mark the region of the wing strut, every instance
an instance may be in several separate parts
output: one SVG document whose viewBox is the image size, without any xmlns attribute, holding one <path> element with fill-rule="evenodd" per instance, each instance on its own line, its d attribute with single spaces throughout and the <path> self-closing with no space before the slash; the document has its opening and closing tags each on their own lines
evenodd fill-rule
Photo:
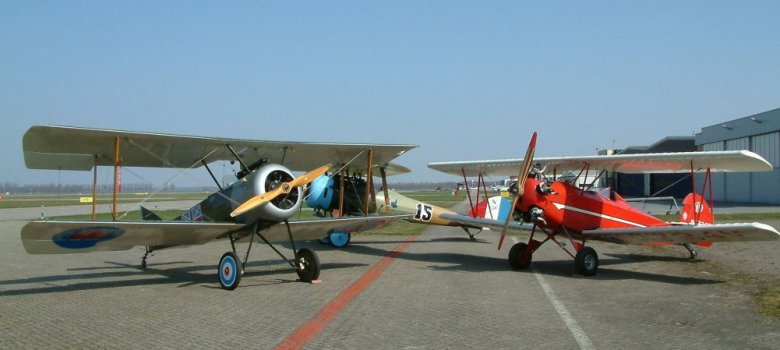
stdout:
<svg viewBox="0 0 780 350">
<path fill-rule="evenodd" d="M 344 215 L 344 198 L 345 184 L 344 179 L 347 174 L 345 170 L 341 170 L 340 176 L 339 187 L 339 217 L 343 217 Z"/>
<path fill-rule="evenodd" d="M 208 165 L 207 165 L 203 159 L 201 159 L 201 162 L 208 172 L 212 178 L 215 182 L 220 191 L 223 191 L 223 189 L 219 182 L 216 178 L 215 176 Z"/>
<path fill-rule="evenodd" d="M 465 171 L 465 168 L 461 168 L 462 172 L 466 189 L 467 195 L 469 200 L 470 208 L 470 212 L 475 212 L 474 209 L 475 208 L 472 199 L 468 182 Z"/>
<path fill-rule="evenodd" d="M 382 186 L 384 195 L 384 199 L 386 211 L 387 214 L 390 214 L 391 212 L 390 202 L 388 190 L 388 186 L 386 174 L 385 167 L 380 167 L 380 173 L 382 181 Z"/>
<path fill-rule="evenodd" d="M 96 199 L 97 201 L 96 194 L 97 177 L 98 161 L 98 155 L 96 154 L 94 155 L 93 176 L 92 201 L 92 221 L 96 220 Z"/>
<path fill-rule="evenodd" d="M 480 170 L 479 177 L 479 181 L 481 182 L 484 193 L 485 198 L 488 202 L 486 206 L 489 214 L 490 218 L 495 219 L 498 217 L 494 216 L 489 202 L 489 198 L 487 187 L 486 189 L 486 184 L 484 180 L 484 176 L 482 172 Z"/>
<path fill-rule="evenodd" d="M 119 167 L 121 163 L 120 160 L 120 153 L 119 148 L 120 144 L 119 137 L 115 137 L 114 142 L 114 171 L 113 194 L 113 198 L 112 215 L 113 221 L 117 221 L 117 215 L 118 185 Z"/>
<path fill-rule="evenodd" d="M 714 203 L 712 185 L 711 172 L 711 168 L 707 167 L 703 182 L 701 194 L 702 200 L 709 203 L 710 210 L 714 210 Z M 692 193 L 696 196 L 696 188 L 694 172 L 694 164 L 692 159 L 690 163 L 691 165 Z M 694 224 L 698 225 L 700 220 L 700 216 L 701 212 L 697 210 L 694 210 Z M 704 195 L 708 193 L 709 194 L 708 198 Z M 694 255 L 692 252 L 692 256 Z"/>
<path fill-rule="evenodd" d="M 370 205 L 373 191 L 372 168 L 373 154 L 373 150 L 369 147 L 367 158 L 366 188 L 365 209 L 364 213 L 367 217 L 369 214 Z"/>
<path fill-rule="evenodd" d="M 239 163 L 242 169 L 242 172 L 244 172 L 247 174 L 250 172 L 248 167 L 246 165 L 241 159 L 232 147 L 231 145 L 227 144 L 225 144 L 225 145 Z"/>
</svg>

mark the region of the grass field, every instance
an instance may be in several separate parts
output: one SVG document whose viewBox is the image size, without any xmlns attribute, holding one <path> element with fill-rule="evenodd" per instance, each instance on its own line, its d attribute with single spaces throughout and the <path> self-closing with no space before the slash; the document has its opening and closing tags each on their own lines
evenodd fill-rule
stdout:
<svg viewBox="0 0 780 350">
<path fill-rule="evenodd" d="M 453 195 L 452 192 L 446 191 L 412 191 L 410 192 L 398 192 L 403 195 L 425 202 L 442 207 L 448 208 L 467 199 L 466 193 L 463 191 L 457 196 Z"/>
</svg>

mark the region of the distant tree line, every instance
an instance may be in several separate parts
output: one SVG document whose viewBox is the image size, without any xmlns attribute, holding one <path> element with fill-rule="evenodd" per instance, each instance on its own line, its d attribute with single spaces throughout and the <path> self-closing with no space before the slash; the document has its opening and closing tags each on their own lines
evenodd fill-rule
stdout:
<svg viewBox="0 0 780 350">
<path fill-rule="evenodd" d="M 59 184 L 55 183 L 43 184 L 21 184 L 5 182 L 0 184 L 0 193 L 25 194 L 47 194 L 58 193 L 67 194 L 88 193 L 92 192 L 92 184 Z M 122 185 L 122 192 L 130 193 L 143 192 L 151 192 L 156 189 L 152 184 L 136 183 L 131 183 Z M 108 192 L 113 192 L 113 184 L 98 184 L 97 191 L 101 193 Z M 168 191 L 176 191 L 175 185 L 172 185 L 167 188 Z"/>
<path fill-rule="evenodd" d="M 398 183 L 389 183 L 388 186 L 390 189 L 399 190 L 442 190 L 455 191 L 458 182 L 400 182 Z M 375 183 L 375 189 L 381 189 L 381 183 Z"/>
</svg>

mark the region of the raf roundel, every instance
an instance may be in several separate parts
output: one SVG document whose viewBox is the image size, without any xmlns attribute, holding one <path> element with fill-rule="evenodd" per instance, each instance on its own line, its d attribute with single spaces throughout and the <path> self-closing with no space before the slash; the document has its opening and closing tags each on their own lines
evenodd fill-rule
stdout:
<svg viewBox="0 0 780 350">
<path fill-rule="evenodd" d="M 52 237 L 52 241 L 57 245 L 64 248 L 73 249 L 82 249 L 94 247 L 98 243 L 104 241 L 112 240 L 120 236 L 124 233 L 124 230 L 116 227 L 81 227 L 83 228 L 70 229 L 57 234 Z"/>
</svg>

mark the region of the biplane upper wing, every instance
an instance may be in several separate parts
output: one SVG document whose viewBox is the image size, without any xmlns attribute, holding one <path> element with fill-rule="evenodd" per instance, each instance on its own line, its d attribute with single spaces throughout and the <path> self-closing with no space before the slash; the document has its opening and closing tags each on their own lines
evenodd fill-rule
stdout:
<svg viewBox="0 0 780 350">
<path fill-rule="evenodd" d="M 366 169 L 368 161 L 366 156 L 357 156 L 368 149 L 372 149 L 372 164 L 377 167 L 384 167 L 388 175 L 407 173 L 409 169 L 390 162 L 416 146 L 403 144 L 360 144 L 268 141 L 174 135 L 170 134 L 56 126 L 33 126 L 23 136 L 23 149 L 27 168 L 37 169 L 90 170 L 95 165 L 114 166 L 114 141 L 119 139 L 119 152 L 124 166 L 143 167 L 189 168 L 202 166 L 201 159 L 207 163 L 222 160 L 236 160 L 226 145 L 230 145 L 246 163 L 250 164 L 262 158 L 267 158 L 269 162 L 281 164 L 294 171 L 308 171 L 328 162 L 335 165 L 349 164 L 347 169 L 361 171 Z"/>
<path fill-rule="evenodd" d="M 25 250 L 31 254 L 48 254 L 81 253 L 96 251 L 114 251 L 130 249 L 135 246 L 151 246 L 166 247 L 196 245 L 203 244 L 233 232 L 245 231 L 249 228 L 244 224 L 228 223 L 213 223 L 174 221 L 162 222 L 137 221 L 119 222 L 95 221 L 40 221 L 31 221 L 22 228 L 21 237 Z M 318 219 L 289 221 L 295 240 L 309 240 L 322 238 L 332 231 L 340 231 L 355 232 L 377 228 L 398 220 L 409 218 L 412 215 L 391 215 L 385 216 L 354 217 L 330 219 Z M 278 223 L 261 232 L 269 241 L 288 241 L 288 234 L 284 223 Z"/>
<path fill-rule="evenodd" d="M 731 223 L 727 224 L 705 224 L 695 225 L 681 224 L 681 225 L 634 228 L 587 230 L 582 232 L 586 238 L 622 244 L 641 244 L 657 242 L 664 242 L 676 244 L 703 242 L 769 241 L 780 239 L 780 233 L 771 226 L 760 223 Z"/>
<path fill-rule="evenodd" d="M 718 151 L 636 154 L 570 157 L 557 157 L 535 158 L 534 163 L 544 168 L 547 173 L 553 173 L 562 174 L 568 171 L 579 171 L 586 165 L 592 170 L 605 170 L 624 173 L 674 173 L 701 172 L 709 169 L 713 172 L 748 172 L 769 171 L 773 169 L 772 165 L 760 156 L 750 151 L 741 150 L 739 151 Z M 474 177 L 480 174 L 487 176 L 515 176 L 522 165 L 522 159 L 505 159 L 501 160 L 442 162 L 428 163 L 429 168 L 453 175 L 460 176 Z"/>
<path fill-rule="evenodd" d="M 501 221 L 484 218 L 477 218 L 469 216 L 457 214 L 444 213 L 440 215 L 442 218 L 466 227 L 482 229 L 485 228 L 492 230 L 501 231 L 504 226 L 504 221 Z M 508 229 L 514 231 L 530 232 L 533 226 L 515 221 L 511 221 Z"/>
</svg>

